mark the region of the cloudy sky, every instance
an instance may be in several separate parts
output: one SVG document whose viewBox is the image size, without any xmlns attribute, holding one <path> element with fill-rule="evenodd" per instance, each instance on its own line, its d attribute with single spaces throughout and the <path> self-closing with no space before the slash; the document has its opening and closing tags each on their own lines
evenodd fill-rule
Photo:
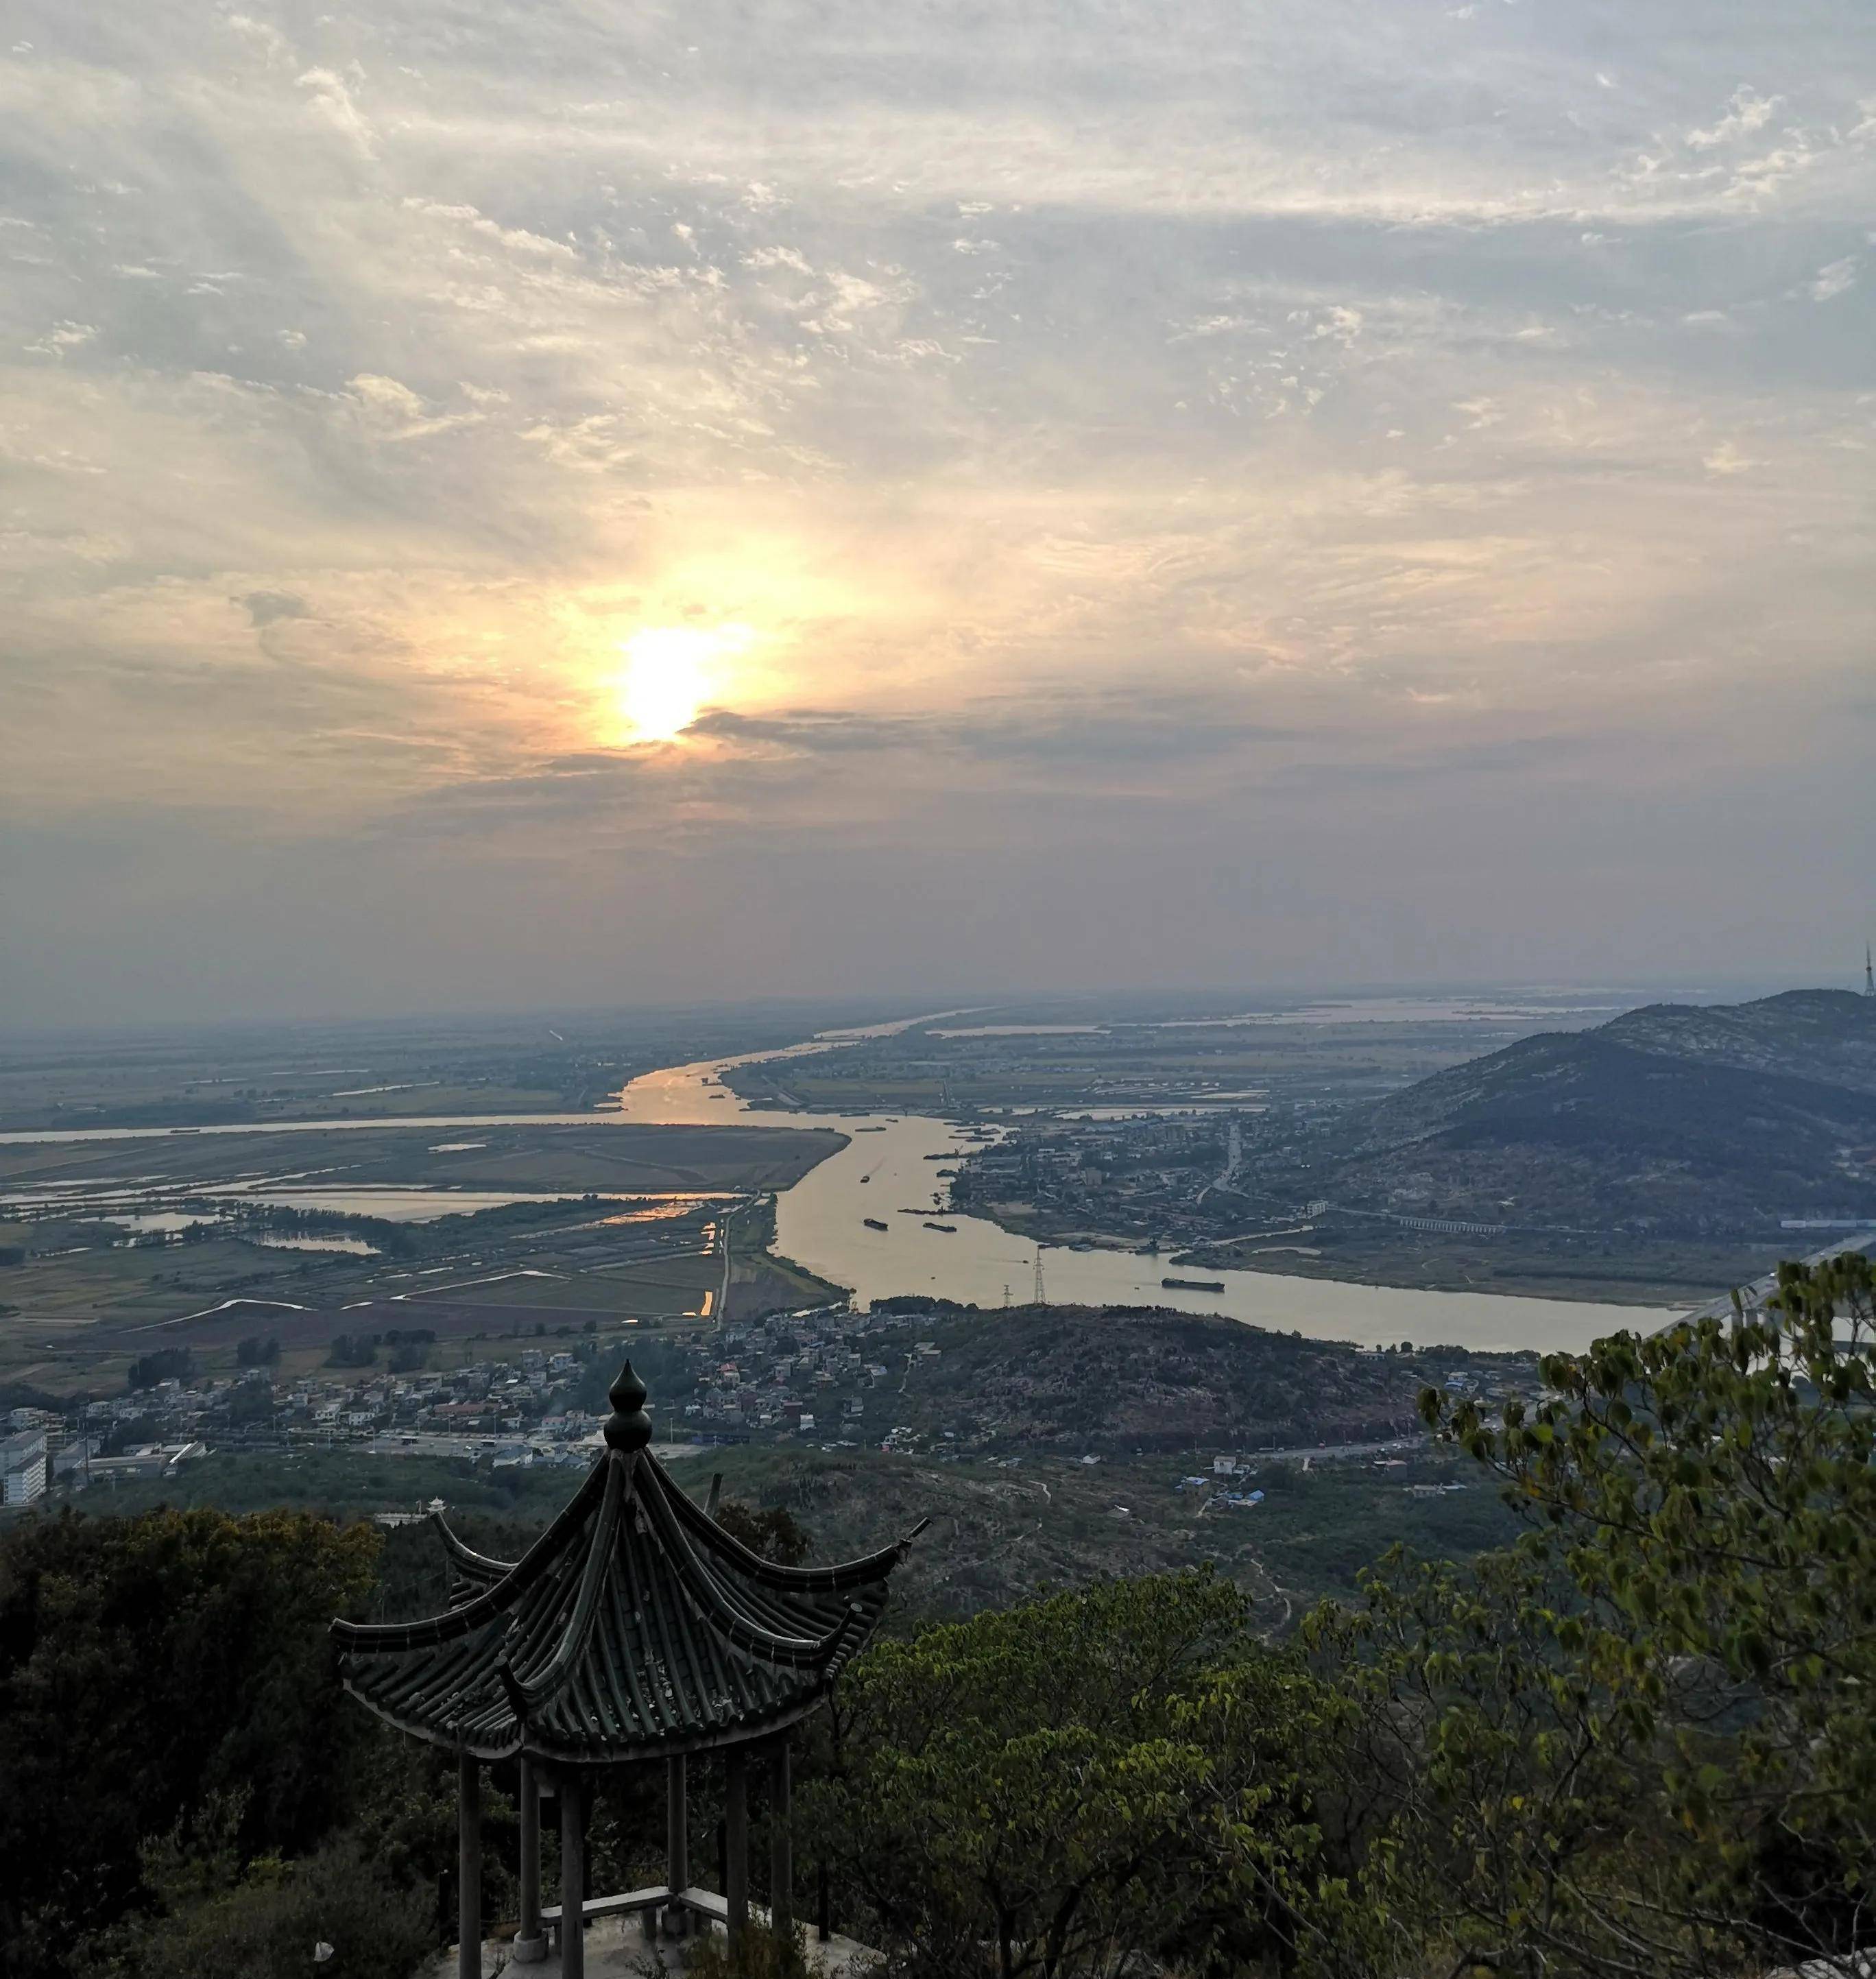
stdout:
<svg viewBox="0 0 1876 1979">
<path fill-rule="evenodd" d="M 1876 902 L 1876 12 L 1863 0 L 383 0 L 363 9 L 185 0 L 13 0 L 0 94 L 0 1020 L 326 1013 L 856 990 L 1790 975 L 1847 980 Z"/>
</svg>

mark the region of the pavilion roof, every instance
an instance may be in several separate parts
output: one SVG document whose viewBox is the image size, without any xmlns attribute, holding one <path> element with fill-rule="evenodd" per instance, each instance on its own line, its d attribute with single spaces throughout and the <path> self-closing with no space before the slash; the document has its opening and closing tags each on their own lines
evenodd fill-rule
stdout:
<svg viewBox="0 0 1876 1979">
<path fill-rule="evenodd" d="M 605 1450 L 565 1510 L 518 1563 L 488 1560 L 444 1530 L 456 1589 L 448 1613 L 410 1623 L 333 1623 L 344 1686 L 389 1723 L 426 1740 L 490 1760 L 516 1755 L 594 1764 L 739 1743 L 784 1728 L 811 1712 L 873 1629 L 886 1603 L 888 1577 L 913 1537 L 842 1566 L 788 1568 L 761 1559 L 696 1506 L 650 1453 L 647 1392 L 628 1362 L 611 1389 Z"/>
</svg>

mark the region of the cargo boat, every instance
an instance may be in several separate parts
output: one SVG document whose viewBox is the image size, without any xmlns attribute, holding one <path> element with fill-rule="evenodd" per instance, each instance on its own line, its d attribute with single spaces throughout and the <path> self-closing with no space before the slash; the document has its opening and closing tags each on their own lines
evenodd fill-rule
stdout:
<svg viewBox="0 0 1876 1979">
<path fill-rule="evenodd" d="M 864 1227 L 877 1231 L 885 1231 L 890 1227 L 884 1220 L 868 1217 L 862 1219 Z"/>
<path fill-rule="evenodd" d="M 1162 1278 L 1162 1283 L 1164 1288 L 1198 1291 L 1221 1294 L 1225 1289 L 1225 1281 L 1166 1276 Z"/>
<path fill-rule="evenodd" d="M 923 1227 L 945 1234 L 956 1234 L 956 1226 L 926 1219 Z"/>
</svg>

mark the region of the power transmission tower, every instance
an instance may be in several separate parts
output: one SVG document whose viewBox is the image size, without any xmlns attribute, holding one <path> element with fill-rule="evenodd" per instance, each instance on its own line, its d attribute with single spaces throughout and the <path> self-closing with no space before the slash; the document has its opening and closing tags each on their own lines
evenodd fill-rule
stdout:
<svg viewBox="0 0 1876 1979">
<path fill-rule="evenodd" d="M 1034 1271 L 1033 1302 L 1039 1306 L 1046 1304 L 1042 1251 L 1039 1244 L 1036 1254 Z"/>
</svg>

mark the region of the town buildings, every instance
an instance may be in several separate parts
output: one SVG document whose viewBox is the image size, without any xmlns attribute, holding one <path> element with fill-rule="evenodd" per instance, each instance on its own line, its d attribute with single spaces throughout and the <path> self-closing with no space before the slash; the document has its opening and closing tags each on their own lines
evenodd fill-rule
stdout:
<svg viewBox="0 0 1876 1979">
<path fill-rule="evenodd" d="M 31 1503 L 45 1493 L 48 1480 L 48 1439 L 43 1427 L 20 1429 L 0 1441 L 0 1504 L 9 1507 Z"/>
</svg>

